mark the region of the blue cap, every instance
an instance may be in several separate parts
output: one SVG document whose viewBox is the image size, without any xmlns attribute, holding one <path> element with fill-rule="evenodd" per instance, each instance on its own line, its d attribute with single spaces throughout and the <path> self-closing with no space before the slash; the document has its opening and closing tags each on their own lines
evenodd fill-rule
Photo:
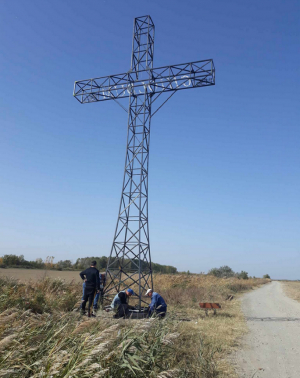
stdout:
<svg viewBox="0 0 300 378">
<path fill-rule="evenodd" d="M 134 294 L 133 290 L 129 288 L 128 290 L 127 288 L 127 292 L 131 294 L 131 295 L 135 295 Z"/>
</svg>

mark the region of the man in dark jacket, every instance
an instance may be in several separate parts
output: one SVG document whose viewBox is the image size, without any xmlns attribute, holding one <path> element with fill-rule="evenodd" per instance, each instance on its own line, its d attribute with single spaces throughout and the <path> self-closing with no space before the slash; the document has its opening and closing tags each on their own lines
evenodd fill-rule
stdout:
<svg viewBox="0 0 300 378">
<path fill-rule="evenodd" d="M 93 312 L 94 314 L 97 312 L 99 299 L 100 297 L 100 302 L 102 306 L 103 302 L 104 289 L 106 281 L 106 277 L 105 272 L 103 273 L 99 273 L 100 287 L 100 292 L 97 291 L 96 295 L 94 299 L 93 306 Z M 84 280 L 83 284 L 82 289 L 83 287 L 82 302 L 84 299 L 84 291 L 86 286 L 86 282 Z M 82 304 L 81 302 L 80 309 L 82 308 Z"/>
<path fill-rule="evenodd" d="M 82 310 L 82 314 L 86 314 L 85 313 L 86 302 L 89 301 L 88 310 L 88 316 L 90 316 L 90 311 L 91 307 L 94 297 L 95 291 L 100 292 L 100 287 L 99 272 L 96 268 L 96 261 L 92 261 L 91 263 L 91 267 L 87 269 L 80 273 L 80 277 L 84 280 L 85 284 L 84 294 L 81 308 Z"/>
</svg>

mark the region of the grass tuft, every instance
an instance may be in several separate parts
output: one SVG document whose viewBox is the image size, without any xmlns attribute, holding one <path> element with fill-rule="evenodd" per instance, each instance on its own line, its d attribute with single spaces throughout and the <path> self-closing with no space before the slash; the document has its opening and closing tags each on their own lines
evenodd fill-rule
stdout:
<svg viewBox="0 0 300 378">
<path fill-rule="evenodd" d="M 300 302 L 300 281 L 283 281 L 283 288 L 286 294 L 291 298 Z"/>
</svg>

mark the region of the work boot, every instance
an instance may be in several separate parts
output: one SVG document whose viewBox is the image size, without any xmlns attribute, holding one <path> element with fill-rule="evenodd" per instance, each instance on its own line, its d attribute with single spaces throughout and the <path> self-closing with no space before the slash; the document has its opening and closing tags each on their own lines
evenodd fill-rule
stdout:
<svg viewBox="0 0 300 378">
<path fill-rule="evenodd" d="M 86 315 L 86 311 L 81 309 L 81 312 L 80 312 L 82 316 Z"/>
</svg>

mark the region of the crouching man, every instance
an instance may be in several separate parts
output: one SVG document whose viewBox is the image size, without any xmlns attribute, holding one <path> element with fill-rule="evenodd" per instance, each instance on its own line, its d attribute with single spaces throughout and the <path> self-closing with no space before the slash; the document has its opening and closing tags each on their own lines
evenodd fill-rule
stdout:
<svg viewBox="0 0 300 378">
<path fill-rule="evenodd" d="M 152 289 L 148 289 L 145 295 L 151 298 L 151 302 L 149 306 L 149 316 L 151 316 L 154 314 L 162 318 L 165 317 L 167 310 L 167 306 L 164 300 L 161 295 L 155 292 L 154 293 Z"/>
<path fill-rule="evenodd" d="M 115 314 L 113 317 L 116 318 L 127 317 L 129 313 L 129 308 L 132 308 L 132 306 L 129 306 L 128 301 L 129 303 L 129 298 L 134 294 L 133 290 L 129 288 L 124 291 L 119 292 L 114 298 L 111 304 L 111 307 Z"/>
</svg>

